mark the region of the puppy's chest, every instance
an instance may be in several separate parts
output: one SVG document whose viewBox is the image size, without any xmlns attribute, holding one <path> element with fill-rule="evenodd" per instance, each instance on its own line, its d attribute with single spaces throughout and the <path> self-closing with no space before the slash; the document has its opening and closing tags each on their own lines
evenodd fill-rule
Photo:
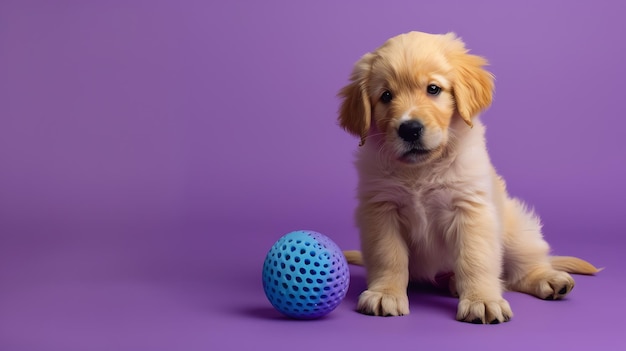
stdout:
<svg viewBox="0 0 626 351">
<path fill-rule="evenodd" d="M 407 224 L 409 230 L 413 236 L 420 237 L 426 235 L 430 236 L 439 234 L 447 224 L 454 213 L 454 204 L 455 192 L 454 188 L 449 184 L 433 182 L 416 182 L 412 184 L 403 184 L 404 195 L 399 204 L 399 212 L 403 219 Z"/>
</svg>

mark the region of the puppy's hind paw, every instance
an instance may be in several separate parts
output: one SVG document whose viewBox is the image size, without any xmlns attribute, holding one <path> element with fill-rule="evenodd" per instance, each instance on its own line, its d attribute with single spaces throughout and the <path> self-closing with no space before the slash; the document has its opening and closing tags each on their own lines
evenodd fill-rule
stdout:
<svg viewBox="0 0 626 351">
<path fill-rule="evenodd" d="M 538 282 L 537 292 L 537 296 L 543 299 L 548 300 L 559 300 L 565 297 L 574 287 L 575 283 L 573 278 L 568 274 L 564 272 L 555 272 L 551 275 L 547 275 L 542 281 Z"/>
<path fill-rule="evenodd" d="M 545 300 L 559 300 L 564 298 L 574 287 L 575 283 L 573 278 L 568 273 L 551 269 L 539 270 L 529 274 L 519 281 L 509 286 L 510 290 L 518 291 L 530 294 Z"/>
<path fill-rule="evenodd" d="M 512 318 L 513 314 L 507 301 L 503 299 L 490 301 L 482 300 L 473 300 L 465 298 L 460 300 L 458 307 L 456 319 L 460 321 L 468 322 L 476 324 L 498 324 L 503 322 L 507 322 Z"/>
<path fill-rule="evenodd" d="M 360 295 L 357 310 L 361 313 L 368 315 L 379 316 L 400 316 L 409 314 L 409 309 L 408 296 L 404 293 L 397 292 L 397 293 L 382 292 L 369 290 L 366 290 Z"/>
</svg>

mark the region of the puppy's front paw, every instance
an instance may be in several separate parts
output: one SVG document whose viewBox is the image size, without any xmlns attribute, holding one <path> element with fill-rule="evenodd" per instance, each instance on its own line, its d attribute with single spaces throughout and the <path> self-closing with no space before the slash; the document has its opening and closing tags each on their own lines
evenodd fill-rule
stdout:
<svg viewBox="0 0 626 351">
<path fill-rule="evenodd" d="M 462 298 L 459 302 L 456 319 L 460 321 L 468 322 L 478 324 L 496 324 L 509 321 L 513 315 L 508 302 L 503 298 L 491 300 Z"/>
<path fill-rule="evenodd" d="M 397 293 L 382 292 L 367 290 L 360 295 L 357 309 L 360 313 L 377 316 L 400 316 L 409 314 L 409 309 L 408 296 L 404 293 L 397 292 Z"/>
</svg>

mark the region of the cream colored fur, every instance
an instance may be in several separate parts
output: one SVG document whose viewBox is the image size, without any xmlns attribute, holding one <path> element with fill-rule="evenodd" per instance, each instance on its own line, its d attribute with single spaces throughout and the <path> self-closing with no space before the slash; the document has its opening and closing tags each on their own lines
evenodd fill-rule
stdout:
<svg viewBox="0 0 626 351">
<path fill-rule="evenodd" d="M 476 323 L 496 323 L 508 321 L 514 314 L 502 294 L 504 289 L 520 291 L 545 299 L 560 299 L 572 290 L 575 280 L 566 272 L 592 274 L 599 270 L 581 259 L 549 256 L 549 247 L 543 238 L 539 219 L 518 200 L 508 196 L 504 183 L 492 166 L 486 147 L 484 126 L 477 114 L 491 104 L 494 77 L 484 69 L 487 60 L 468 53 L 462 41 L 453 34 L 437 35 L 412 32 L 392 38 L 374 52 L 366 54 L 356 63 L 350 83 L 339 93 L 343 100 L 339 118 L 340 126 L 362 139 L 356 162 L 359 177 L 356 219 L 360 231 L 361 251 L 345 251 L 350 263 L 362 264 L 366 267 L 368 288 L 360 296 L 357 309 L 364 314 L 387 316 L 405 315 L 409 313 L 407 286 L 410 280 L 428 281 L 443 273 L 454 273 L 451 290 L 460 297 L 456 319 Z M 411 144 L 399 137 L 398 128 L 406 120 L 418 120 L 424 127 L 419 141 Z M 381 98 L 386 92 L 393 96 L 389 102 Z M 439 93 L 432 94 L 433 85 L 441 89 Z"/>
</svg>

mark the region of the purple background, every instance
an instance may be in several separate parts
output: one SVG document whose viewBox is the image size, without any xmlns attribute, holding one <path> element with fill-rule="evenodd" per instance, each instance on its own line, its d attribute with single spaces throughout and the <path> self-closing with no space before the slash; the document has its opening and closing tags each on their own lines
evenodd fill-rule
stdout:
<svg viewBox="0 0 626 351">
<path fill-rule="evenodd" d="M 0 351 L 75 350 L 276 350 L 359 349 L 414 347 L 508 349 L 626 350 L 624 289 L 624 200 L 626 193 L 624 89 L 626 78 L 625 5 L 618 1 L 143 1 L 139 0 L 55 1 L 0 1 Z M 546 302 L 518 293 L 506 293 L 516 315 L 512 322 L 497 326 L 479 326 L 454 322 L 456 300 L 427 289 L 410 290 L 411 315 L 401 318 L 372 318 L 353 312 L 359 293 L 365 288 L 364 270 L 354 266 L 348 298 L 325 319 L 308 322 L 286 320 L 273 310 L 262 292 L 261 269 L 265 253 L 280 236 L 295 229 L 310 229 L 325 233 L 343 248 L 356 248 L 359 240 L 352 219 L 356 178 L 351 157 L 359 142 L 336 127 L 337 92 L 346 82 L 354 61 L 389 37 L 411 30 L 459 33 L 473 52 L 487 57 L 497 78 L 495 104 L 484 114 L 493 161 L 514 194 L 534 206 L 544 219 L 546 236 L 557 254 L 579 255 L 607 269 L 595 277 L 578 277 L 575 292 L 563 302 Z"/>
</svg>

